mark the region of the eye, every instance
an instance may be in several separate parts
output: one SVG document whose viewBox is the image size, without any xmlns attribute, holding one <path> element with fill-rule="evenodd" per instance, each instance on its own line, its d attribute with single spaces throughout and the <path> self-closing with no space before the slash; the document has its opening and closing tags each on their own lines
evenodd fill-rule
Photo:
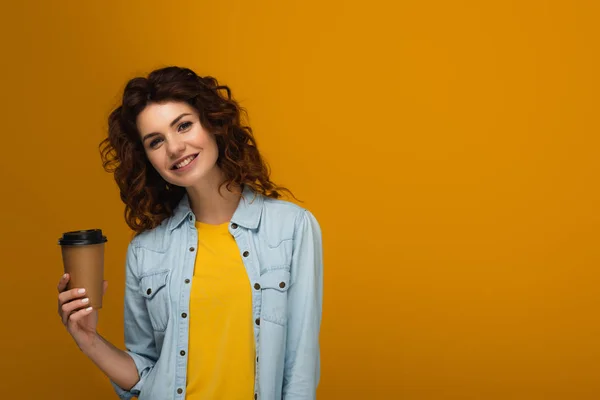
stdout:
<svg viewBox="0 0 600 400">
<path fill-rule="evenodd" d="M 150 142 L 149 147 L 153 149 L 154 148 L 163 140 L 160 138 L 155 138 Z"/>
<path fill-rule="evenodd" d="M 180 132 L 188 129 L 192 126 L 192 122 L 188 121 L 181 123 L 178 127 L 178 131 Z"/>
</svg>

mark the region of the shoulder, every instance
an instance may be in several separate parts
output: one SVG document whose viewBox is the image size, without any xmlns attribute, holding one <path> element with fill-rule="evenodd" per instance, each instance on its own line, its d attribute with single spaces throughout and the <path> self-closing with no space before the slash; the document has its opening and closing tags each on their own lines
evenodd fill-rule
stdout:
<svg viewBox="0 0 600 400">
<path fill-rule="evenodd" d="M 158 226 L 150 230 L 144 231 L 135 235 L 131 240 L 128 246 L 127 253 L 127 267 L 134 276 L 141 277 L 150 269 L 168 259 L 169 255 L 169 245 L 172 240 L 172 235 L 167 228 L 170 219 L 167 219 Z"/>
<path fill-rule="evenodd" d="M 272 217 L 282 222 L 288 223 L 291 222 L 297 223 L 308 216 L 314 218 L 311 212 L 307 209 L 290 201 L 270 198 L 264 198 L 263 213 L 268 217 Z"/>
<path fill-rule="evenodd" d="M 155 251 L 165 251 L 168 246 L 168 230 L 169 222 L 174 217 L 169 217 L 161 222 L 161 224 L 152 229 L 144 231 L 138 234 L 131 240 L 130 245 L 131 248 L 136 249 L 143 248 Z"/>
<path fill-rule="evenodd" d="M 263 206 L 265 212 L 277 213 L 283 216 L 288 216 L 295 217 L 307 211 L 306 209 L 292 202 L 285 200 L 263 197 L 264 201 Z"/>
<path fill-rule="evenodd" d="M 316 218 L 308 209 L 289 201 L 278 199 L 264 198 L 262 219 L 265 224 L 271 227 L 277 226 L 281 228 L 291 236 L 300 231 L 313 226 L 320 230 L 320 228 Z"/>
</svg>

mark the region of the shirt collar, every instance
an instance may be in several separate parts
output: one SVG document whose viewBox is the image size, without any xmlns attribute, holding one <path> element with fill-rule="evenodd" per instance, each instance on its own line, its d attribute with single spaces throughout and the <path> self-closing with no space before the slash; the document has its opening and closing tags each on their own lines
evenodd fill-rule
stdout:
<svg viewBox="0 0 600 400">
<path fill-rule="evenodd" d="M 256 229 L 259 225 L 262 214 L 263 207 L 262 207 L 264 200 L 262 196 L 246 186 L 243 191 L 242 196 L 231 220 L 231 222 L 248 229 Z M 195 218 L 191 209 L 187 193 L 186 192 L 176 208 L 168 223 L 168 230 L 171 231 L 179 226 L 187 218 Z"/>
</svg>

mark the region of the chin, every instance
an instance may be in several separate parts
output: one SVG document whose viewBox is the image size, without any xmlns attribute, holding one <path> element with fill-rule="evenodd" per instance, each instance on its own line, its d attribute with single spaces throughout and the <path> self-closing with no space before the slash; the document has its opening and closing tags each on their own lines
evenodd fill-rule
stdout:
<svg viewBox="0 0 600 400">
<path fill-rule="evenodd" d="M 193 186 L 193 181 L 186 179 L 165 179 L 169 184 L 180 187 L 187 188 Z"/>
<path fill-rule="evenodd" d="M 213 175 L 218 172 L 218 168 L 209 168 L 205 165 L 195 165 L 194 168 L 184 174 L 180 175 L 171 171 L 163 171 L 163 179 L 173 185 L 185 188 L 189 188 L 195 186 L 200 182 L 207 179 L 211 180 L 216 177 Z"/>
<path fill-rule="evenodd" d="M 173 185 L 179 186 L 185 188 L 192 187 L 205 178 L 206 174 L 198 173 L 193 173 L 188 176 L 182 177 L 176 177 L 170 176 L 169 179 L 164 179 Z"/>
</svg>

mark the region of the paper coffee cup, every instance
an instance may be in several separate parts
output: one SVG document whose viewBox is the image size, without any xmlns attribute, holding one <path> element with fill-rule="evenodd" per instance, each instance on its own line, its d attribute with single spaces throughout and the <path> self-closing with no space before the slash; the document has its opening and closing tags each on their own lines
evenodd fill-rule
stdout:
<svg viewBox="0 0 600 400">
<path fill-rule="evenodd" d="M 102 309 L 102 303 L 104 272 L 104 247 L 107 239 L 102 233 L 101 229 L 94 229 L 90 230 L 86 230 L 67 232 L 63 234 L 57 243 L 61 246 L 64 269 L 64 272 L 71 276 L 66 289 L 79 288 L 86 288 L 86 297 L 90 300 L 89 305 L 95 309 Z"/>
</svg>

